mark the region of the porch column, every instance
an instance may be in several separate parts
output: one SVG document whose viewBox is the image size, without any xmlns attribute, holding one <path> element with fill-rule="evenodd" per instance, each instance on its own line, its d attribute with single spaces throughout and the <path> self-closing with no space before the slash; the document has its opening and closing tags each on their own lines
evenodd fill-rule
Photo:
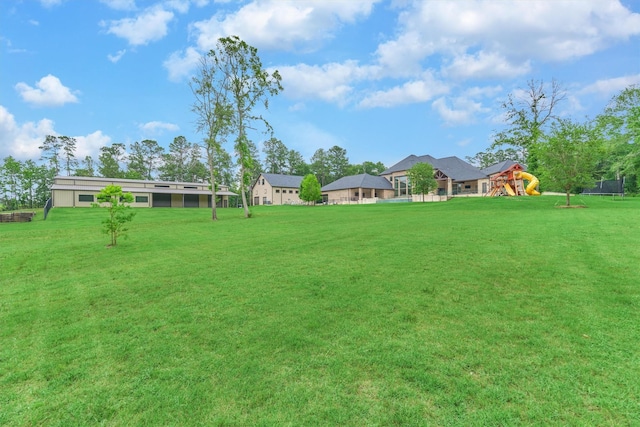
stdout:
<svg viewBox="0 0 640 427">
<path fill-rule="evenodd" d="M 447 196 L 451 196 L 453 195 L 452 188 L 452 182 L 451 178 L 447 178 Z"/>
</svg>

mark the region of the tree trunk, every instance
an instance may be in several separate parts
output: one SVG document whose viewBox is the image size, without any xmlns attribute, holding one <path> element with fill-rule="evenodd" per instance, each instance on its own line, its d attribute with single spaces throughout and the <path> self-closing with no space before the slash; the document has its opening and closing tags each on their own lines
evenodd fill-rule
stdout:
<svg viewBox="0 0 640 427">
<path fill-rule="evenodd" d="M 570 206 L 570 192 L 571 191 L 567 190 L 566 195 L 566 206 Z"/>
<path fill-rule="evenodd" d="M 250 214 L 247 202 L 247 200 L 245 188 L 244 177 L 246 172 L 243 165 L 241 172 L 241 190 L 243 206 L 245 218 L 249 218 Z"/>
<path fill-rule="evenodd" d="M 213 163 L 213 148 L 207 143 L 207 154 L 210 177 L 212 197 L 212 221 L 217 221 L 216 200 L 216 186 L 215 173 Z"/>
</svg>

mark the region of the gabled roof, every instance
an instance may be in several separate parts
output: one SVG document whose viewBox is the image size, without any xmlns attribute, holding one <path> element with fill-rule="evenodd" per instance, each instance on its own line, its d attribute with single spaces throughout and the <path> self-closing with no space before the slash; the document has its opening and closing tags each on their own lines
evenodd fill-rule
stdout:
<svg viewBox="0 0 640 427">
<path fill-rule="evenodd" d="M 516 165 L 518 163 L 511 160 L 505 160 L 505 161 L 497 163 L 480 170 L 487 175 L 491 175 L 505 171 Z"/>
<path fill-rule="evenodd" d="M 357 188 L 391 190 L 393 189 L 392 185 L 386 178 L 379 176 L 373 176 L 365 173 L 363 174 L 348 176 L 344 177 L 322 187 L 320 191 L 331 191 Z"/>
<path fill-rule="evenodd" d="M 262 175 L 267 182 L 273 187 L 299 188 L 303 178 L 303 176 L 288 175 L 280 174 L 266 173 L 262 173 Z"/>
<path fill-rule="evenodd" d="M 381 175 L 390 174 L 394 172 L 409 170 L 415 163 L 427 163 L 431 164 L 433 168 L 439 170 L 448 177 L 455 181 L 461 181 L 482 179 L 488 177 L 481 170 L 455 156 L 437 159 L 429 155 L 420 156 L 410 155 L 381 173 Z"/>
<path fill-rule="evenodd" d="M 435 162 L 431 164 L 434 168 L 439 170 L 452 180 L 457 181 L 463 181 L 487 178 L 487 175 L 479 169 L 455 156 L 439 159 L 435 159 Z"/>
<path fill-rule="evenodd" d="M 433 163 L 436 159 L 431 156 L 427 155 L 421 156 L 416 156 L 412 154 L 397 163 L 384 171 L 380 175 L 390 174 L 394 172 L 407 170 L 411 168 L 414 164 L 426 162 L 433 165 Z"/>
</svg>

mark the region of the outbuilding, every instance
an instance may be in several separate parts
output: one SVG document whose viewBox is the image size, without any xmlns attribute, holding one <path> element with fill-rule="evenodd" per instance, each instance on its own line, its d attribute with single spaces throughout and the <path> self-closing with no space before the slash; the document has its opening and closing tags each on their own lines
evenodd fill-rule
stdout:
<svg viewBox="0 0 640 427">
<path fill-rule="evenodd" d="M 135 197 L 131 207 L 183 207 L 204 208 L 212 206 L 212 197 L 209 183 L 170 182 L 111 178 L 91 177 L 59 176 L 54 179 L 52 187 L 52 207 L 91 207 L 101 189 L 108 185 L 116 185 L 121 187 L 124 192 L 130 193 Z M 228 186 L 220 185 L 216 194 L 218 201 L 216 206 L 225 208 L 229 206 L 229 197 L 238 195 L 228 190 Z"/>
</svg>

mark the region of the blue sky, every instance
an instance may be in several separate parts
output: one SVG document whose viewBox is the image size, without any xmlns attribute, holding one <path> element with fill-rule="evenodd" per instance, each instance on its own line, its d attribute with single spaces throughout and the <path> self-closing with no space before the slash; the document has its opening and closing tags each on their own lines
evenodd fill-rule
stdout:
<svg viewBox="0 0 640 427">
<path fill-rule="evenodd" d="M 509 93 L 525 87 L 528 79 L 558 80 L 567 91 L 567 100 L 559 106 L 561 115 L 579 120 L 600 113 L 611 97 L 627 86 L 640 83 L 640 0 L 418 1 L 405 0 L 233 1 L 195 0 L 1 0 L 0 5 L 0 159 L 10 155 L 22 160 L 39 158 L 38 147 L 48 134 L 72 136 L 78 141 L 77 157 L 96 156 L 100 146 L 154 139 L 166 148 L 176 136 L 183 135 L 191 142 L 201 142 L 191 108 L 194 99 L 188 84 L 201 55 L 214 47 L 219 36 L 236 35 L 257 48 L 264 66 L 281 72 L 284 91 L 272 100 L 266 116 L 287 148 L 299 150 L 308 162 L 315 150 L 337 145 L 346 149 L 350 162 L 380 161 L 389 166 L 408 155 L 470 156 L 490 146 L 492 133 L 503 128 L 500 103 Z M 253 139 L 260 149 L 265 136 L 257 133 Z"/>
</svg>

